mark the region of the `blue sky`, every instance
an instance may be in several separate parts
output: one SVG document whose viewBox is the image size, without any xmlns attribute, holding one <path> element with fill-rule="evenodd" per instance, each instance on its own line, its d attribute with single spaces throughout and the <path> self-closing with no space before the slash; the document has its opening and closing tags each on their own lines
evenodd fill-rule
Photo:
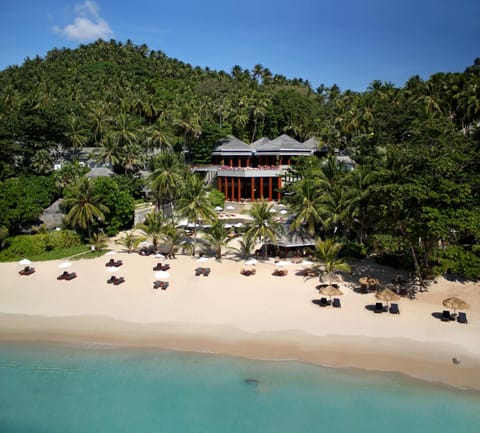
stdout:
<svg viewBox="0 0 480 433">
<path fill-rule="evenodd" d="M 111 38 L 124 42 L 129 39 L 191 64 L 229 72 L 234 65 L 250 69 L 257 63 L 269 68 L 272 73 L 309 80 L 313 86 L 337 84 L 343 90 L 349 89 L 363 91 L 374 80 L 388 81 L 400 87 L 412 76 L 417 74 L 426 80 L 432 73 L 462 71 L 480 56 L 480 0 L 214 0 L 140 0 L 124 2 L 117 0 L 0 0 L 0 70 L 12 64 L 22 64 L 26 57 L 43 56 L 54 47 L 74 47 L 102 38 L 107 40 Z"/>
</svg>

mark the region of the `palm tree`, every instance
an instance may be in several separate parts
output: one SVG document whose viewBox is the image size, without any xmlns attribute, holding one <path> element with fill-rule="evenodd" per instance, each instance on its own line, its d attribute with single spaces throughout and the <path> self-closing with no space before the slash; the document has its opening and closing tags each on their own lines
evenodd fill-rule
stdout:
<svg viewBox="0 0 480 433">
<path fill-rule="evenodd" d="M 216 218 L 213 223 L 208 232 L 205 234 L 205 238 L 208 244 L 214 249 L 216 258 L 219 261 L 222 257 L 222 248 L 226 247 L 229 242 L 233 239 L 229 234 L 229 231 L 224 227 L 224 223 L 220 220 Z"/>
<path fill-rule="evenodd" d="M 323 223 L 324 205 L 322 201 L 322 197 L 319 193 L 319 188 L 313 178 L 306 178 L 296 183 L 293 187 L 292 203 L 290 209 L 293 216 L 293 220 L 290 225 L 290 229 L 295 231 L 300 229 L 305 226 L 308 232 L 311 236 L 315 235 L 316 227 Z"/>
<path fill-rule="evenodd" d="M 33 170 L 36 174 L 43 175 L 50 174 L 53 170 L 53 159 L 48 150 L 44 149 L 39 149 L 33 156 L 31 162 L 31 166 Z"/>
<path fill-rule="evenodd" d="M 269 240 L 275 245 L 277 242 L 277 236 L 281 231 L 281 225 L 273 219 L 273 215 L 270 211 L 270 207 L 267 202 L 263 201 L 253 205 L 248 214 L 254 219 L 249 225 L 244 235 L 253 239 L 260 239 L 263 245 L 265 259 L 267 256 L 267 250 L 266 245 Z"/>
<path fill-rule="evenodd" d="M 102 197 L 98 195 L 95 195 L 92 182 L 87 178 L 83 177 L 79 181 L 71 187 L 70 191 L 67 191 L 67 196 L 64 200 L 64 204 L 69 210 L 65 218 L 68 223 L 75 227 L 79 227 L 84 230 L 87 230 L 89 238 L 91 235 L 90 229 L 92 223 L 96 221 L 103 221 L 105 218 L 105 213 L 109 212 L 109 210 L 106 206 L 102 204 Z"/>
<path fill-rule="evenodd" d="M 241 258 L 246 259 L 247 259 L 252 256 L 255 247 L 256 241 L 256 239 L 252 237 L 248 236 L 244 234 L 239 242 L 239 247 L 237 248 L 233 248 L 232 246 L 232 249 L 238 252 Z"/>
<path fill-rule="evenodd" d="M 166 129 L 166 122 L 161 120 L 157 120 L 149 129 L 148 144 L 152 150 L 159 149 L 163 152 L 171 150 L 171 138 L 168 133 Z"/>
<path fill-rule="evenodd" d="M 72 148 L 75 156 L 77 150 L 82 149 L 87 142 L 88 141 L 87 132 L 80 124 L 80 121 L 78 117 L 74 115 L 70 115 L 68 118 L 68 124 L 69 128 L 65 135 L 68 143 Z"/>
<path fill-rule="evenodd" d="M 164 224 L 164 219 L 162 213 L 159 211 L 153 211 L 147 215 L 143 223 L 137 225 L 136 228 L 142 231 L 146 238 L 150 238 L 152 242 L 155 253 L 158 251 Z"/>
<path fill-rule="evenodd" d="M 139 246 L 140 242 L 144 241 L 146 237 L 136 235 L 132 232 L 127 232 L 123 237 L 116 240 L 115 242 L 116 244 L 124 246 L 127 250 L 129 254 L 131 253 Z"/>
<path fill-rule="evenodd" d="M 106 248 L 107 246 L 108 237 L 107 237 L 102 231 L 93 233 L 89 240 L 90 244 L 96 249 L 94 250 L 100 251 Z"/>
<path fill-rule="evenodd" d="M 200 218 L 207 222 L 214 220 L 215 212 L 207 193 L 203 180 L 198 176 L 194 174 L 190 174 L 186 178 L 180 189 L 180 195 L 177 201 L 177 210 L 178 214 L 194 224 L 193 233 L 193 245 L 192 254 L 195 255 L 196 248 L 197 228 Z"/>
<path fill-rule="evenodd" d="M 191 242 L 186 242 L 186 238 L 184 233 L 182 229 L 177 228 L 173 222 L 169 222 L 163 226 L 161 235 L 161 240 L 167 245 L 168 249 L 168 256 L 171 258 L 175 258 L 175 254 L 178 248 L 181 246 L 183 251 L 187 250 L 191 250 Z"/>
<path fill-rule="evenodd" d="M 158 209 L 163 205 L 170 202 L 171 208 L 172 219 L 173 217 L 173 200 L 177 194 L 179 186 L 183 180 L 182 171 L 183 167 L 177 154 L 169 152 L 165 152 L 156 156 L 153 162 L 153 171 L 149 178 L 151 190 L 155 197 Z"/>
<path fill-rule="evenodd" d="M 351 272 L 351 268 L 343 259 L 338 257 L 340 251 L 344 244 L 336 242 L 332 239 L 326 239 L 324 240 L 318 239 L 315 244 L 315 256 L 319 263 L 319 265 L 324 269 L 322 269 L 325 274 L 330 275 L 337 271 Z"/>
</svg>

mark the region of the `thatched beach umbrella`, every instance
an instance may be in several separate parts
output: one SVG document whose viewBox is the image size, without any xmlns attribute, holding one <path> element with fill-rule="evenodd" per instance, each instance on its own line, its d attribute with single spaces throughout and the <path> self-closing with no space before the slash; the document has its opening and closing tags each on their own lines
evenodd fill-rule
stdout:
<svg viewBox="0 0 480 433">
<path fill-rule="evenodd" d="M 359 279 L 359 282 L 363 290 L 364 289 L 376 289 L 379 284 L 379 280 L 375 278 L 367 276 Z"/>
<path fill-rule="evenodd" d="M 465 309 L 469 308 L 469 306 L 465 301 L 460 298 L 454 296 L 446 299 L 442 302 L 442 305 L 448 308 L 449 308 L 453 309 L 455 314 L 458 309 Z"/>
<path fill-rule="evenodd" d="M 333 296 L 338 296 L 343 295 L 343 292 L 339 289 L 338 288 L 331 285 L 327 285 L 329 286 L 321 287 L 319 290 L 320 293 L 326 296 L 329 296 L 331 302 L 332 295 Z"/>
<path fill-rule="evenodd" d="M 334 272 L 330 272 L 320 276 L 320 281 L 324 283 L 332 284 L 332 282 L 339 282 L 341 281 L 341 277 L 336 273 Z"/>
<path fill-rule="evenodd" d="M 375 296 L 378 300 L 385 301 L 387 304 L 387 308 L 390 302 L 399 300 L 400 298 L 397 294 L 390 289 L 389 290 L 388 288 L 383 290 L 376 293 Z"/>
</svg>

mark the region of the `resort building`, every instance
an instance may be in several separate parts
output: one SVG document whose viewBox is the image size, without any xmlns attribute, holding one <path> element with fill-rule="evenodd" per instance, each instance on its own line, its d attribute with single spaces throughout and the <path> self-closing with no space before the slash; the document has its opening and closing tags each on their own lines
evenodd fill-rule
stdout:
<svg viewBox="0 0 480 433">
<path fill-rule="evenodd" d="M 284 134 L 272 140 L 264 137 L 250 144 L 244 142 L 233 136 L 229 136 L 220 140 L 212 154 L 212 161 L 214 166 L 209 169 L 211 177 L 216 177 L 216 186 L 219 191 L 223 192 L 227 201 L 241 202 L 246 201 L 255 201 L 263 199 L 270 201 L 281 199 L 283 182 L 291 182 L 296 179 L 288 179 L 289 167 L 294 157 L 315 155 L 320 156 L 327 155 L 326 147 L 319 148 L 319 142 L 312 138 L 302 143 Z M 354 165 L 353 161 L 347 156 L 338 156 L 348 169 L 352 169 Z"/>
</svg>

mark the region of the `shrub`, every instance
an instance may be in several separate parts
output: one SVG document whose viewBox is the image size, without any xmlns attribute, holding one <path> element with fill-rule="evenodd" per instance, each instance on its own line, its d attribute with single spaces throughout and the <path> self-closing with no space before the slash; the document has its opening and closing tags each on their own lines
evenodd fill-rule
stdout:
<svg viewBox="0 0 480 433">
<path fill-rule="evenodd" d="M 45 234 L 23 235 L 12 237 L 8 239 L 8 246 L 0 252 L 0 260 L 3 261 L 15 260 L 22 257 L 32 257 L 48 251 L 74 247 L 82 244 L 78 234 L 74 232 L 66 230 L 61 231 L 56 231 Z"/>
<path fill-rule="evenodd" d="M 455 245 L 448 246 L 437 255 L 437 261 L 438 265 L 434 267 L 433 271 L 436 274 L 450 273 L 460 277 L 472 280 L 478 280 L 480 277 L 480 257 L 472 252 L 464 250 L 463 246 Z"/>
</svg>

